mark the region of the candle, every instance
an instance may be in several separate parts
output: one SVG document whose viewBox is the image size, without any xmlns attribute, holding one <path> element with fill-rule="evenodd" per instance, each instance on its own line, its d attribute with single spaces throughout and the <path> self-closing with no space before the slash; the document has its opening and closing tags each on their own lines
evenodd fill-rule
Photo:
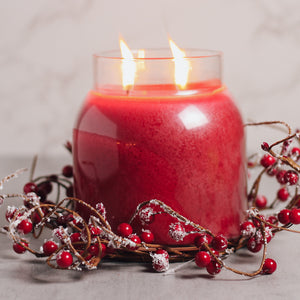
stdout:
<svg viewBox="0 0 300 300">
<path fill-rule="evenodd" d="M 160 74 L 165 73 L 163 69 L 177 68 L 173 58 L 131 59 L 132 67 L 130 72 L 136 79 L 144 82 L 131 82 L 127 80 L 125 84 L 109 84 L 110 78 L 96 73 L 96 86 L 88 95 L 77 120 L 73 135 L 75 194 L 80 198 L 94 206 L 101 201 L 106 208 L 108 220 L 114 230 L 120 223 L 129 221 L 139 203 L 153 199 L 160 200 L 182 215 L 214 232 L 233 238 L 239 236 L 239 225 L 244 216 L 243 213 L 246 208 L 246 189 L 244 135 L 242 121 L 238 110 L 220 80 L 219 53 L 211 52 L 211 54 L 189 58 L 185 57 L 190 73 L 190 81 L 179 86 L 176 82 L 169 84 L 170 78 L 163 79 L 138 76 L 139 68 L 146 70 L 156 63 Z M 170 224 L 175 222 L 173 218 L 164 214 L 157 214 L 151 224 L 142 225 L 139 221 L 133 222 L 134 229 L 138 234 L 143 229 L 149 229 L 154 233 L 156 243 L 177 244 L 168 234 Z M 102 61 L 110 60 L 122 70 L 129 61 L 122 59 L 100 57 L 103 69 L 109 69 Z M 177 243 L 188 244 L 193 242 L 193 234 Z M 192 69 L 202 72 L 198 82 Z M 87 219 L 87 212 L 82 207 L 77 207 Z M 197 68 L 196 62 L 201 60 L 201 68 Z M 214 73 L 207 70 L 214 66 Z M 97 79 L 105 77 L 104 83 Z M 192 230 L 186 225 L 186 231 Z M 99 55 L 95 59 L 99 62 Z"/>
</svg>

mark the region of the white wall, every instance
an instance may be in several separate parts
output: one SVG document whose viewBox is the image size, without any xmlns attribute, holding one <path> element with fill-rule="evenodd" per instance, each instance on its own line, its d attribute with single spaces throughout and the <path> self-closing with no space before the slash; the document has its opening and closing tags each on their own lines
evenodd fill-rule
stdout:
<svg viewBox="0 0 300 300">
<path fill-rule="evenodd" d="M 31 155 L 36 152 L 46 155 L 55 155 L 64 151 L 60 145 L 70 137 L 74 120 L 85 95 L 92 85 L 92 66 L 91 55 L 95 52 L 118 48 L 119 33 L 123 36 L 131 48 L 167 47 L 167 33 L 183 48 L 210 48 L 224 51 L 224 81 L 230 89 L 242 111 L 245 120 L 249 119 L 258 121 L 278 119 L 288 121 L 291 125 L 300 127 L 300 1 L 296 0 L 163 0 L 144 1 L 140 0 L 18 0 L 0 1 L 0 115 L 1 137 L 0 155 Z M 249 134 L 250 143 L 253 137 Z"/>
</svg>

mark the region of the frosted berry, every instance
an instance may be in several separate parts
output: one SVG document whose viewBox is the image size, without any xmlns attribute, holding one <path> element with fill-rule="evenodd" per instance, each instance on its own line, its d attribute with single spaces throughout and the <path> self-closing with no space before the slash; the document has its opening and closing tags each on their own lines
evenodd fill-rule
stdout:
<svg viewBox="0 0 300 300">
<path fill-rule="evenodd" d="M 283 202 L 287 200 L 289 196 L 289 193 L 286 187 L 283 187 L 279 189 L 277 193 L 277 197 L 280 201 L 284 201 Z"/>
<path fill-rule="evenodd" d="M 263 266 L 262 273 L 265 274 L 270 274 L 274 273 L 277 267 L 277 263 L 273 259 L 267 258 L 264 263 Z"/>
<path fill-rule="evenodd" d="M 168 259 L 169 259 L 169 255 L 167 251 L 163 249 L 160 249 L 156 250 L 155 254 L 160 254 L 167 258 Z"/>
<path fill-rule="evenodd" d="M 256 229 L 255 224 L 254 226 L 253 222 L 249 221 L 247 221 L 243 222 L 240 226 L 240 232 L 242 236 L 250 236 L 254 234 Z"/>
<path fill-rule="evenodd" d="M 283 224 L 286 224 L 290 223 L 290 210 L 288 209 L 285 209 L 281 210 L 278 214 L 278 218 L 279 222 Z"/>
<path fill-rule="evenodd" d="M 88 226 L 92 237 L 95 237 L 100 235 L 102 231 L 99 227 L 94 226 L 91 224 Z"/>
<path fill-rule="evenodd" d="M 251 237 L 251 239 L 250 237 L 247 243 L 247 249 L 252 252 L 255 253 L 260 251 L 262 247 L 262 243 L 256 241 L 255 237 Z"/>
<path fill-rule="evenodd" d="M 289 216 L 290 222 L 293 224 L 300 224 L 300 209 L 296 208 L 295 208 L 291 210 Z"/>
<path fill-rule="evenodd" d="M 267 198 L 265 196 L 259 195 L 258 195 L 255 200 L 255 204 L 257 208 L 265 208 L 267 204 Z"/>
<path fill-rule="evenodd" d="M 291 152 L 295 159 L 298 160 L 300 156 L 300 148 L 296 147 L 292 148 Z"/>
<path fill-rule="evenodd" d="M 23 188 L 24 193 L 26 194 L 32 192 L 37 192 L 38 188 L 36 184 L 32 182 L 29 182 L 25 184 Z"/>
<path fill-rule="evenodd" d="M 209 253 L 205 251 L 200 251 L 196 254 L 195 258 L 195 262 L 197 266 L 201 268 L 205 267 L 210 263 L 211 259 L 211 257 Z"/>
<path fill-rule="evenodd" d="M 222 266 L 217 262 L 213 260 L 212 260 L 206 267 L 207 272 L 212 275 L 216 275 L 216 274 L 220 273 Z"/>
<path fill-rule="evenodd" d="M 73 258 L 70 252 L 68 251 L 62 251 L 57 255 L 56 262 L 59 267 L 63 269 L 65 269 L 71 266 L 73 262 Z"/>
<path fill-rule="evenodd" d="M 284 178 L 285 183 L 287 183 L 291 185 L 295 185 L 298 181 L 299 178 L 297 172 L 293 170 L 290 170 L 285 173 Z"/>
<path fill-rule="evenodd" d="M 276 162 L 276 158 L 269 154 L 265 154 L 262 158 L 260 162 L 261 165 L 266 168 L 272 165 Z"/>
<path fill-rule="evenodd" d="M 50 241 L 46 241 L 43 245 L 43 252 L 46 256 L 50 256 L 51 255 L 58 249 L 58 245 L 53 241 L 49 240 Z"/>
<path fill-rule="evenodd" d="M 33 227 L 32 222 L 28 219 L 24 219 L 26 220 L 23 220 L 19 223 L 17 227 L 18 231 L 24 234 L 27 234 L 31 232 Z"/>
<path fill-rule="evenodd" d="M 227 248 L 228 244 L 228 242 L 226 238 L 221 235 L 219 235 L 214 237 L 211 243 L 212 248 L 216 250 L 217 251 L 223 251 Z"/>
<path fill-rule="evenodd" d="M 149 224 L 153 223 L 154 219 L 154 214 L 155 216 L 153 209 L 151 207 L 147 207 L 142 209 L 141 209 L 138 214 L 138 217 L 141 223 L 144 224 Z"/>
<path fill-rule="evenodd" d="M 124 237 L 127 237 L 132 234 L 133 230 L 130 224 L 126 223 L 122 223 L 118 225 L 117 230 L 119 234 L 120 235 Z"/>
<path fill-rule="evenodd" d="M 211 243 L 212 239 L 213 239 L 211 235 L 203 233 L 198 234 L 195 238 L 194 243 L 198 248 L 201 248 L 203 245 L 205 243 L 209 245 Z"/>
<path fill-rule="evenodd" d="M 158 249 L 155 253 L 151 254 L 152 260 L 152 268 L 158 272 L 164 272 L 168 270 L 169 266 L 169 257 L 168 252 L 162 249 Z"/>
<path fill-rule="evenodd" d="M 154 236 L 152 232 L 148 230 L 144 230 L 141 235 L 141 240 L 146 243 L 149 244 L 153 243 L 154 239 Z"/>
<path fill-rule="evenodd" d="M 169 232 L 168 232 L 171 238 L 178 242 L 178 241 L 182 241 L 186 235 L 185 229 L 181 223 L 172 223 L 169 227 Z"/>
<path fill-rule="evenodd" d="M 286 183 L 285 178 L 286 171 L 284 170 L 280 170 L 276 175 L 276 177 L 277 181 L 281 184 L 285 184 Z"/>
<path fill-rule="evenodd" d="M 7 208 L 6 215 L 5 213 L 6 220 L 10 222 L 13 218 L 15 213 L 17 210 L 15 207 L 8 206 Z"/>
<path fill-rule="evenodd" d="M 24 242 L 19 243 L 21 244 L 17 243 L 14 243 L 13 245 L 13 249 L 16 253 L 20 254 L 24 254 L 22 253 L 26 252 L 26 248 L 21 245 L 23 245 L 27 247 L 28 247 L 28 243 Z"/>
<path fill-rule="evenodd" d="M 63 167 L 62 172 L 63 176 L 68 177 L 66 178 L 71 178 L 73 175 L 73 167 L 71 165 L 67 165 Z"/>
</svg>

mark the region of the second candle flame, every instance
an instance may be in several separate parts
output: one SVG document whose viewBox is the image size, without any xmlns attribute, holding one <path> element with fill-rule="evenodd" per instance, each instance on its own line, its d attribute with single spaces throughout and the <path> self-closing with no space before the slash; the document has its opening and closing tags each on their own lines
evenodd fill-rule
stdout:
<svg viewBox="0 0 300 300">
<path fill-rule="evenodd" d="M 182 89 L 184 89 L 188 81 L 188 77 L 190 66 L 190 62 L 187 60 L 185 52 L 178 47 L 174 42 L 173 40 L 169 39 L 169 44 L 174 58 L 175 66 L 175 75 L 174 73 L 175 81 L 176 85 L 177 85 Z"/>
</svg>

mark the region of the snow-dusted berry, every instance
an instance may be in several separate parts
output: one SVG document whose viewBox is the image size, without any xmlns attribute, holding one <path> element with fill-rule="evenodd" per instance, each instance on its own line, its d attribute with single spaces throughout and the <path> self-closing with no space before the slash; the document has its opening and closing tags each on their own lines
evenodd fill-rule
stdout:
<svg viewBox="0 0 300 300">
<path fill-rule="evenodd" d="M 147 224 L 151 224 L 154 220 L 154 210 L 150 207 L 146 207 L 142 209 L 138 212 L 138 217 L 140 221 L 143 225 Z"/>
<path fill-rule="evenodd" d="M 152 258 L 152 265 L 155 271 L 156 270 L 158 272 L 164 272 L 168 270 L 169 268 L 169 257 L 168 252 L 162 249 L 158 249 L 155 253 L 151 253 L 150 255 Z"/>
<path fill-rule="evenodd" d="M 181 223 L 171 223 L 169 227 L 169 232 L 168 232 L 171 238 L 178 242 L 183 240 L 184 238 L 187 234 L 185 230 L 185 229 Z"/>
</svg>

